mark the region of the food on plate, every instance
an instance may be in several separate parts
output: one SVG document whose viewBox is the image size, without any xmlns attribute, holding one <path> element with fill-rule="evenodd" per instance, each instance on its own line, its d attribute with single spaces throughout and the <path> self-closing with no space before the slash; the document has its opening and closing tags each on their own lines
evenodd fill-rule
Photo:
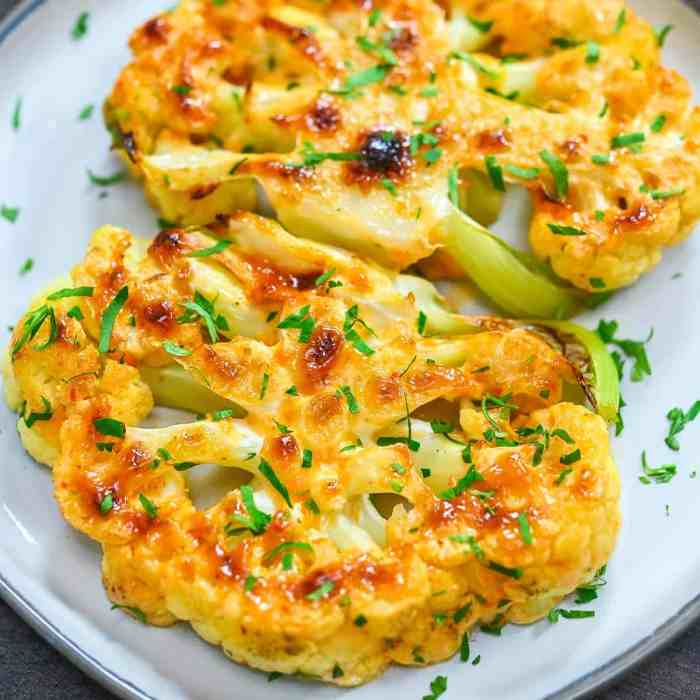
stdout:
<svg viewBox="0 0 700 700">
<path fill-rule="evenodd" d="M 470 276 L 499 307 L 520 318 L 572 316 L 588 296 L 630 285 L 660 260 L 663 249 L 684 239 L 699 216 L 700 124 L 686 80 L 659 62 L 667 31 L 656 32 L 620 0 L 387 0 L 383 2 L 316 1 L 186 0 L 147 22 L 132 35 L 133 61 L 122 71 L 104 108 L 116 149 L 143 182 L 149 200 L 174 224 L 208 224 L 221 214 L 268 204 L 291 233 L 344 246 L 400 270 L 438 254 L 432 271 Z M 507 182 L 528 188 L 533 206 L 529 235 L 533 256 L 516 251 L 483 228 L 497 216 Z"/>
<path fill-rule="evenodd" d="M 103 580 L 112 603 L 151 625 L 168 625 L 182 619 L 234 660 L 270 672 L 304 675 L 351 687 L 374 678 L 390 664 L 422 665 L 444 660 L 460 649 L 474 624 L 500 626 L 540 619 L 577 587 L 591 581 L 613 552 L 619 527 L 619 480 L 604 418 L 571 398 L 576 390 L 611 421 L 619 399 L 615 367 L 599 340 L 572 324 L 529 324 L 452 314 L 427 280 L 397 273 L 341 249 L 291 236 L 275 221 L 240 212 L 210 226 L 164 229 L 150 245 L 119 228 L 103 227 L 94 234 L 83 261 L 64 279 L 39 296 L 16 326 L 8 350 L 5 385 L 10 404 L 19 412 L 19 434 L 30 455 L 52 467 L 56 499 L 67 522 L 103 546 Z M 197 509 L 190 495 L 189 478 L 210 463 L 240 478 L 213 506 Z M 158 428 L 140 426 L 156 403 L 197 413 L 198 419 Z"/>
</svg>

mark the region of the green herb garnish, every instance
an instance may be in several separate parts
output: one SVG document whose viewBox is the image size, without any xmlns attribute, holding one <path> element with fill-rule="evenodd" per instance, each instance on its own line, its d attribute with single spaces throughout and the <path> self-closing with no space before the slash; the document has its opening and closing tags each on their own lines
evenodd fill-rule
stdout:
<svg viewBox="0 0 700 700">
<path fill-rule="evenodd" d="M 289 507 L 292 508 L 292 503 L 287 489 L 277 476 L 270 464 L 265 460 L 261 458 L 259 466 L 259 470 L 261 474 L 266 477 L 273 487 L 283 498 Z"/>
<path fill-rule="evenodd" d="M 112 333 L 115 322 L 118 315 L 128 298 L 129 293 L 128 286 L 124 286 L 118 292 L 106 308 L 103 314 L 101 322 L 99 344 L 98 348 L 100 353 L 104 354 L 109 352 Z"/>
<path fill-rule="evenodd" d="M 125 437 L 126 427 L 123 422 L 110 418 L 100 418 L 94 420 L 93 424 L 97 432 L 104 435 L 121 439 Z"/>
<path fill-rule="evenodd" d="M 567 167 L 559 157 L 546 150 L 540 151 L 540 157 L 548 167 L 554 180 L 555 190 L 556 196 L 558 200 L 564 200 L 568 194 L 569 188 L 569 175 Z"/>
</svg>

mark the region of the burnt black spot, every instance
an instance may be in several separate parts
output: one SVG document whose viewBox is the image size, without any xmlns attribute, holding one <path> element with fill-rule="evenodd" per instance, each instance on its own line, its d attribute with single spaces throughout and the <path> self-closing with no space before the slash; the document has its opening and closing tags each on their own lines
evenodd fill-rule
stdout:
<svg viewBox="0 0 700 700">
<path fill-rule="evenodd" d="M 410 158 L 410 146 L 407 138 L 399 132 L 381 131 L 376 131 L 368 134 L 360 151 L 362 164 L 366 169 L 379 174 L 391 174 L 400 172 L 405 161 Z"/>
</svg>

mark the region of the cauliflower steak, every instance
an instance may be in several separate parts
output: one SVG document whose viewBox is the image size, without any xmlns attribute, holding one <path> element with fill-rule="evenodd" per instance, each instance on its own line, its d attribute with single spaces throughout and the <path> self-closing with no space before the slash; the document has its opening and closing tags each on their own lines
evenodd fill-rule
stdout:
<svg viewBox="0 0 700 700">
<path fill-rule="evenodd" d="M 36 459 L 52 467 L 56 499 L 67 522 L 103 546 L 103 582 L 113 603 L 154 626 L 184 621 L 236 661 L 266 671 L 309 676 L 340 685 L 354 686 L 376 677 L 392 663 L 425 665 L 451 657 L 474 624 L 526 623 L 541 618 L 566 595 L 591 579 L 612 554 L 619 526 L 619 481 L 604 420 L 586 407 L 563 400 L 564 386 L 578 384 L 580 372 L 541 332 L 494 319 L 465 318 L 448 311 L 427 281 L 389 271 L 344 250 L 291 236 L 274 221 L 239 212 L 209 228 L 166 229 L 148 246 L 121 228 L 98 229 L 70 280 L 45 291 L 15 328 L 9 351 L 5 385 L 25 447 Z M 188 490 L 192 472 L 205 463 L 240 472 L 240 484 L 207 509 L 196 508 Z M 156 402 L 198 413 L 198 420 L 159 428 L 138 427 Z"/>
<path fill-rule="evenodd" d="M 207 224 L 220 214 L 256 207 L 256 181 L 284 226 L 294 234 L 341 245 L 399 270 L 444 250 L 451 256 L 453 273 L 469 274 L 500 307 L 515 315 L 544 318 L 571 314 L 577 294 L 547 287 L 540 302 L 535 292 L 505 296 L 498 290 L 519 276 L 532 291 L 534 262 L 489 251 L 489 270 L 476 226 L 456 210 L 460 204 L 476 217 L 484 212 L 479 182 L 486 182 L 496 209 L 507 182 L 528 188 L 534 207 L 529 237 L 534 254 L 574 287 L 587 292 L 611 291 L 630 284 L 660 261 L 663 248 L 683 240 L 699 217 L 700 201 L 698 185 L 700 124 L 687 81 L 660 63 L 661 37 L 620 0 L 384 0 L 368 4 L 343 0 L 282 2 L 185 0 L 174 9 L 152 19 L 132 35 L 133 60 L 120 75 L 104 107 L 116 148 L 143 181 L 148 197 L 167 220 L 181 224 Z M 494 268 L 506 278 L 494 283 Z"/>
</svg>

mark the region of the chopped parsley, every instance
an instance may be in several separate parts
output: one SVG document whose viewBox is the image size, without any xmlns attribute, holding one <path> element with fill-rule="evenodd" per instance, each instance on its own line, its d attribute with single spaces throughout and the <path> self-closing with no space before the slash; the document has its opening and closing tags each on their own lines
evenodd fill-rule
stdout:
<svg viewBox="0 0 700 700">
<path fill-rule="evenodd" d="M 493 80 L 498 80 L 500 76 L 498 72 L 491 70 L 485 66 L 473 56 L 468 53 L 461 51 L 452 51 L 449 55 L 448 59 L 456 59 L 467 63 L 478 72 Z"/>
<path fill-rule="evenodd" d="M 314 145 L 307 141 L 303 143 L 302 154 L 303 158 L 302 167 L 314 167 L 328 160 L 344 162 L 349 161 L 355 161 L 361 159 L 361 154 L 357 152 L 325 152 L 317 151 Z"/>
<path fill-rule="evenodd" d="M 678 196 L 681 196 L 685 194 L 687 190 L 680 188 L 669 190 L 647 190 L 652 199 L 656 201 L 668 199 Z"/>
<path fill-rule="evenodd" d="M 567 467 L 562 470 L 555 481 L 555 485 L 559 486 L 563 483 L 566 478 L 574 471 L 572 467 Z"/>
<path fill-rule="evenodd" d="M 285 501 L 290 508 L 293 506 L 287 489 L 278 477 L 269 463 L 265 460 L 261 458 L 259 468 L 260 473 L 267 478 L 271 485 L 275 488 Z"/>
<path fill-rule="evenodd" d="M 66 298 L 81 297 L 88 297 L 93 295 L 94 291 L 94 287 L 82 286 L 84 287 L 70 288 L 64 288 L 53 293 L 47 296 L 47 299 L 52 301 Z"/>
<path fill-rule="evenodd" d="M 505 192 L 505 183 L 503 177 L 503 169 L 498 163 L 496 157 L 493 155 L 487 155 L 485 158 L 485 163 L 486 169 L 494 189 L 501 192 Z"/>
<path fill-rule="evenodd" d="M 549 169 L 554 181 L 555 189 L 555 193 L 558 200 L 564 200 L 568 194 L 569 188 L 569 175 L 567 167 L 559 157 L 546 150 L 542 150 L 539 155 Z"/>
<path fill-rule="evenodd" d="M 126 431 L 126 427 L 123 422 L 110 418 L 100 418 L 94 420 L 93 424 L 97 432 L 103 435 L 119 438 L 120 439 L 125 437 Z"/>
<path fill-rule="evenodd" d="M 31 271 L 34 266 L 34 262 L 33 258 L 29 257 L 25 261 L 22 265 L 19 270 L 19 275 L 24 275 Z"/>
<path fill-rule="evenodd" d="M 223 315 L 217 313 L 215 309 L 215 301 L 209 301 L 201 292 L 195 291 L 194 300 L 181 303 L 185 311 L 177 320 L 178 324 L 192 323 L 200 319 L 206 326 L 211 342 L 216 343 L 219 339 L 219 330 L 224 331 L 229 331 L 228 323 Z"/>
<path fill-rule="evenodd" d="M 621 32 L 624 27 L 626 23 L 627 15 L 626 9 L 622 9 L 617 18 L 614 30 L 614 33 L 617 34 Z"/>
<path fill-rule="evenodd" d="M 496 562 L 489 561 L 487 565 L 489 569 L 506 576 L 516 579 L 520 579 L 523 575 L 524 571 L 520 568 L 515 568 L 507 567 Z"/>
<path fill-rule="evenodd" d="M 654 30 L 657 41 L 659 47 L 663 48 L 670 32 L 674 29 L 674 25 L 666 25 L 662 27 Z"/>
<path fill-rule="evenodd" d="M 253 489 L 248 485 L 244 485 L 240 487 L 241 499 L 248 513 L 248 517 L 237 514 L 233 514 L 231 517 L 232 522 L 228 524 L 225 529 L 225 534 L 229 536 L 234 535 L 249 529 L 255 536 L 264 533 L 273 518 L 266 513 L 258 509 L 255 502 Z M 236 528 L 233 523 L 235 522 L 243 526 Z"/>
<path fill-rule="evenodd" d="M 375 351 L 368 345 L 355 328 L 358 323 L 365 328 L 371 335 L 375 335 L 374 331 L 360 318 L 358 306 L 354 304 L 345 314 L 343 329 L 345 338 L 357 351 L 366 356 L 372 356 Z"/>
<path fill-rule="evenodd" d="M 340 387 L 339 391 L 345 398 L 347 402 L 348 409 L 351 414 L 356 414 L 360 412 L 360 407 L 351 389 L 348 385 L 344 385 Z"/>
<path fill-rule="evenodd" d="M 450 168 L 448 175 L 448 194 L 450 202 L 456 207 L 459 208 L 459 171 L 457 165 Z"/>
<path fill-rule="evenodd" d="M 303 450 L 303 454 L 302 458 L 301 467 L 306 469 L 311 468 L 313 459 L 313 451 L 307 448 Z"/>
<path fill-rule="evenodd" d="M 518 522 L 519 530 L 521 538 L 526 545 L 533 545 L 533 537 L 531 529 L 526 512 L 521 512 L 518 517 Z"/>
<path fill-rule="evenodd" d="M 565 236 L 586 236 L 587 232 L 579 228 L 568 226 L 549 223 L 547 225 L 550 230 L 554 235 Z"/>
<path fill-rule="evenodd" d="M 427 323 L 427 317 L 425 313 L 421 310 L 418 315 L 417 322 L 417 330 L 420 336 L 424 336 Z"/>
<path fill-rule="evenodd" d="M 143 624 L 147 624 L 147 618 L 144 612 L 138 607 L 118 604 L 112 604 L 111 610 L 123 610 L 129 613 L 137 619 Z"/>
<path fill-rule="evenodd" d="M 180 472 L 182 471 L 186 471 L 193 468 L 193 467 L 198 466 L 198 462 L 191 462 L 187 461 L 183 462 L 174 463 L 173 466 L 175 470 Z"/>
<path fill-rule="evenodd" d="M 581 45 L 581 42 L 576 40 L 565 37 L 554 37 L 551 41 L 551 45 L 564 49 L 575 48 Z"/>
<path fill-rule="evenodd" d="M 348 452 L 354 450 L 363 446 L 362 440 L 359 437 L 355 443 L 353 443 L 349 444 L 341 448 L 340 448 L 339 452 L 343 453 L 344 452 Z"/>
<path fill-rule="evenodd" d="M 139 500 L 141 504 L 149 519 L 156 519 L 158 512 L 158 507 L 147 497 L 143 493 L 139 493 Z"/>
<path fill-rule="evenodd" d="M 87 12 L 82 12 L 78 17 L 73 26 L 71 33 L 72 38 L 77 41 L 85 37 L 88 31 L 89 13 Z"/>
<path fill-rule="evenodd" d="M 581 459 L 581 451 L 577 448 L 571 452 L 563 455 L 560 458 L 560 463 L 564 465 L 569 466 L 577 462 Z"/>
<path fill-rule="evenodd" d="M 633 133 L 619 134 L 611 139 L 611 147 L 614 149 L 618 149 L 626 147 L 639 147 L 639 145 L 645 142 L 646 138 L 645 134 L 641 132 L 631 132 Z"/>
<path fill-rule="evenodd" d="M 112 509 L 114 504 L 113 494 L 109 491 L 101 500 L 99 506 L 100 511 L 101 515 L 105 515 L 109 513 Z"/>
<path fill-rule="evenodd" d="M 524 168 L 510 164 L 506 164 L 504 167 L 507 172 L 516 177 L 526 180 L 531 180 L 535 179 L 540 175 L 541 171 L 540 169 L 535 167 L 529 168 Z"/>
<path fill-rule="evenodd" d="M 630 377 L 633 382 L 639 382 L 643 380 L 645 376 L 651 376 L 652 372 L 646 350 L 646 346 L 653 336 L 653 328 L 646 340 L 640 341 L 625 339 L 617 339 L 616 336 L 619 325 L 617 321 L 609 321 L 601 320 L 596 331 L 601 340 L 607 344 L 614 345 L 620 349 L 626 357 L 634 360 L 634 364 Z M 618 369 L 620 374 L 622 369 L 622 362 L 620 357 L 614 353 L 613 358 L 618 365 Z"/>
<path fill-rule="evenodd" d="M 448 489 L 440 494 L 440 498 L 447 500 L 451 500 L 459 496 L 470 488 L 473 484 L 484 480 L 483 476 L 472 463 L 465 475 L 458 480 L 454 487 Z"/>
<path fill-rule="evenodd" d="M 99 344 L 98 348 L 100 353 L 104 354 L 109 352 L 112 333 L 115 322 L 117 317 L 127 300 L 129 295 L 128 286 L 124 286 L 118 292 L 106 308 L 103 314 L 101 322 Z"/>
<path fill-rule="evenodd" d="M 280 329 L 296 329 L 300 330 L 299 339 L 299 343 L 308 343 L 315 327 L 316 321 L 310 314 L 310 306 L 308 305 L 303 307 L 298 311 L 288 316 L 276 326 Z"/>
<path fill-rule="evenodd" d="M 20 213 L 20 209 L 16 207 L 10 207 L 4 204 L 0 205 L 0 216 L 10 223 L 16 223 Z"/>
<path fill-rule="evenodd" d="M 343 85 L 338 90 L 328 90 L 332 94 L 336 94 L 350 99 L 361 96 L 360 88 L 384 81 L 393 68 L 393 65 L 387 64 L 380 64 L 354 74 L 347 77 Z"/>
<path fill-rule="evenodd" d="M 318 601 L 326 597 L 333 591 L 335 587 L 335 583 L 331 580 L 325 580 L 313 591 L 307 595 L 306 594 L 306 599 L 312 601 Z"/>
<path fill-rule="evenodd" d="M 336 272 L 336 268 L 332 268 L 318 277 L 317 277 L 314 283 L 316 287 L 320 287 L 327 283 L 332 277 Z M 337 283 L 331 286 L 339 286 L 343 283 Z"/>
<path fill-rule="evenodd" d="M 674 464 L 664 464 L 656 468 L 649 467 L 645 451 L 643 451 L 641 460 L 644 474 L 639 477 L 640 482 L 646 485 L 653 483 L 660 484 L 665 484 L 670 482 L 677 474 L 677 466 Z"/>
<path fill-rule="evenodd" d="M 383 41 L 379 43 L 374 43 L 365 36 L 356 36 L 356 42 L 359 48 L 368 53 L 376 55 L 382 62 L 385 66 L 396 66 L 399 62 L 397 56 L 387 43 Z"/>
<path fill-rule="evenodd" d="M 423 700 L 436 700 L 446 692 L 448 680 L 446 676 L 442 676 L 438 675 L 430 684 L 431 694 L 423 697 Z"/>
<path fill-rule="evenodd" d="M 48 318 L 50 326 L 49 335 L 46 342 L 35 348 L 40 351 L 45 349 L 57 339 L 58 331 L 54 310 L 47 305 L 43 305 L 35 310 L 28 313 L 24 322 L 24 328 L 22 336 L 17 340 L 12 349 L 12 357 L 14 357 L 24 345 L 32 340 L 38 333 Z"/>
<path fill-rule="evenodd" d="M 224 239 L 209 247 L 186 254 L 186 257 L 208 257 L 222 252 L 231 245 L 232 241 Z"/>
<path fill-rule="evenodd" d="M 582 619 L 595 617 L 595 611 L 583 610 L 568 610 L 557 608 L 550 610 L 547 616 L 548 621 L 553 624 L 557 623 L 560 617 L 566 619 Z"/>
<path fill-rule="evenodd" d="M 454 613 L 453 617 L 453 621 L 458 624 L 464 620 L 470 613 L 472 605 L 473 604 L 469 603 L 464 606 L 460 608 Z"/>
<path fill-rule="evenodd" d="M 281 554 L 287 553 L 294 550 L 309 552 L 313 552 L 313 548 L 311 544 L 305 542 L 287 541 L 288 542 L 283 542 L 276 546 L 265 555 L 262 560 L 264 564 L 268 564 Z"/>
<path fill-rule="evenodd" d="M 407 436 L 403 437 L 396 437 L 384 436 L 378 437 L 376 442 L 378 446 L 390 446 L 398 444 L 406 444 L 410 451 L 417 452 L 420 448 L 420 443 L 412 438 L 412 425 L 407 395 L 404 392 L 404 398 L 406 414 L 399 422 L 407 421 Z"/>
<path fill-rule="evenodd" d="M 21 126 L 22 99 L 23 98 L 17 98 L 13 112 L 11 122 L 12 129 L 15 131 L 19 130 Z"/>
<path fill-rule="evenodd" d="M 88 104 L 79 112 L 78 119 L 81 121 L 85 121 L 89 119 L 92 115 L 94 111 L 94 104 Z"/>
<path fill-rule="evenodd" d="M 601 50 L 599 44 L 593 41 L 588 41 L 586 45 L 586 64 L 594 64 L 598 62 L 600 58 L 600 54 Z"/>
<path fill-rule="evenodd" d="M 259 396 L 259 400 L 263 400 L 266 394 L 269 385 L 269 381 L 270 377 L 268 373 L 264 371 Z"/>
<path fill-rule="evenodd" d="M 493 27 L 494 21 L 480 20 L 471 16 L 466 16 L 470 24 L 481 33 L 488 33 L 491 29 Z"/>
<path fill-rule="evenodd" d="M 387 178 L 383 178 L 381 181 L 382 187 L 390 193 L 395 198 L 398 194 L 398 190 L 395 184 L 391 179 Z"/>
<path fill-rule="evenodd" d="M 598 598 L 598 591 L 607 584 L 605 577 L 607 566 L 605 565 L 597 571 L 593 580 L 586 584 L 579 586 L 575 591 L 576 597 L 574 602 L 578 605 L 586 604 Z"/>
<path fill-rule="evenodd" d="M 678 451 L 680 447 L 676 436 L 684 430 L 687 424 L 695 420 L 700 413 L 700 401 L 696 401 L 690 408 L 687 413 L 678 407 L 674 407 L 668 412 L 666 417 L 671 423 L 669 427 L 667 436 L 664 441 L 671 450 Z"/>
<path fill-rule="evenodd" d="M 664 114 L 659 114 L 655 119 L 650 126 L 651 131 L 654 133 L 658 133 L 662 131 L 665 125 L 668 117 Z"/>
<path fill-rule="evenodd" d="M 118 183 L 122 181 L 126 178 L 126 172 L 120 171 L 108 176 L 99 176 L 95 174 L 88 168 L 87 172 L 89 180 L 93 185 L 104 187 L 110 186 Z"/>
<path fill-rule="evenodd" d="M 31 429 L 36 422 L 45 421 L 49 421 L 53 416 L 53 412 L 51 404 L 46 397 L 42 396 L 41 398 L 43 405 L 43 412 L 36 412 L 32 411 L 29 415 L 24 418 L 25 424 L 27 428 Z"/>
<path fill-rule="evenodd" d="M 221 409 L 212 413 L 211 417 L 214 422 L 219 422 L 219 421 L 234 417 L 235 413 L 234 409 Z"/>
<path fill-rule="evenodd" d="M 184 357 L 192 355 L 192 351 L 177 344 L 168 340 L 162 343 L 162 347 L 167 353 L 176 357 Z"/>
</svg>

